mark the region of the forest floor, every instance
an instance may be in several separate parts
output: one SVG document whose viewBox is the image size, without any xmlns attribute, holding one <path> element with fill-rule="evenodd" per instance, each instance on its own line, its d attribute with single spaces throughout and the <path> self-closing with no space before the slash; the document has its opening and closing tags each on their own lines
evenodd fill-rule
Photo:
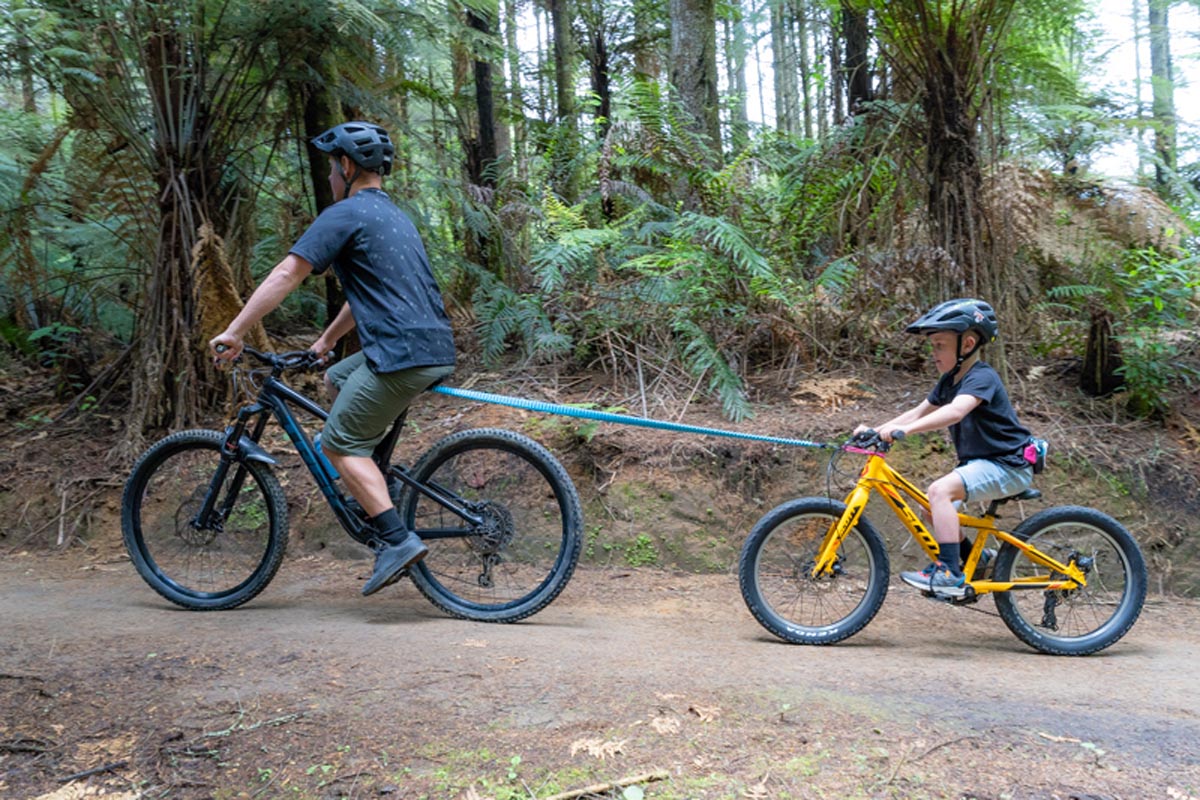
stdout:
<svg viewBox="0 0 1200 800">
<path fill-rule="evenodd" d="M 737 549 L 755 519 L 786 496 L 825 493 L 824 463 L 810 452 L 607 425 L 597 428 L 433 396 L 415 410 L 410 445 L 416 450 L 452 429 L 493 425 L 519 428 L 550 447 L 570 469 L 584 499 L 589 548 L 565 593 L 539 615 L 513 626 L 488 626 L 445 618 L 405 581 L 368 599 L 357 592 L 371 564 L 344 542 L 294 462 L 284 462 L 294 541 L 280 573 L 260 597 L 235 611 L 199 615 L 171 607 L 139 580 L 120 547 L 119 492 L 128 464 L 106 458 L 120 434 L 119 418 L 99 413 L 71 426 L 35 424 L 43 410 L 27 395 L 0 431 L 11 445 L 0 458 L 0 661 L 0 798 L 463 798 L 639 797 L 654 798 L 1200 798 L 1200 603 L 1179 595 L 1193 592 L 1199 403 L 1187 396 L 1166 425 L 1125 422 L 1108 407 L 1077 400 L 1054 375 L 1042 389 L 1020 382 L 1023 418 L 1054 441 L 1059 465 L 1038 483 L 1056 503 L 1094 501 L 1134 529 L 1151 562 L 1152 594 L 1138 623 L 1124 639 L 1098 656 L 1076 659 L 1039 656 L 1012 637 L 987 601 L 964 609 L 928 602 L 894 580 L 883 610 L 865 630 L 841 645 L 819 648 L 783 645 L 758 626 L 741 601 L 734 572 Z M 785 436 L 835 438 L 860 421 L 879 421 L 917 400 L 912 390 L 884 388 L 912 377 L 885 374 L 775 379 L 755 386 L 755 419 L 734 426 L 702 406 L 692 406 L 682 421 Z M 602 377 L 558 385 L 536 376 L 476 374 L 475 389 L 641 411 L 640 398 L 606 394 Z M 945 447 L 933 438 L 907 444 L 896 460 L 921 480 L 945 470 Z M 895 572 L 917 557 L 881 523 L 893 545 Z"/>
</svg>

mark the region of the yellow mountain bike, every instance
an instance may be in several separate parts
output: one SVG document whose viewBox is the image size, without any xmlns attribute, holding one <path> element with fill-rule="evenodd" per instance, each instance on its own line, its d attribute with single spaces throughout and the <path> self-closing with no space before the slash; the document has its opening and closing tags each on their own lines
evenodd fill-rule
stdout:
<svg viewBox="0 0 1200 800">
<path fill-rule="evenodd" d="M 741 592 L 752 614 L 768 631 L 791 643 L 832 645 L 864 629 L 880 608 L 888 590 L 889 560 L 882 537 L 862 513 L 872 493 L 878 493 L 929 557 L 937 560 L 937 542 L 909 502 L 929 511 L 928 497 L 885 462 L 890 445 L 869 431 L 833 448 L 829 468 L 831 476 L 847 454 L 866 456 L 856 484 L 843 503 L 824 496 L 794 499 L 775 508 L 756 523 L 743 547 L 738 567 Z M 1001 619 L 1019 639 L 1042 653 L 1082 656 L 1105 649 L 1127 633 L 1141 613 L 1147 589 L 1145 559 L 1131 534 L 1115 519 L 1097 510 L 1080 506 L 1059 506 L 1040 511 L 1009 530 L 1000 526 L 997 510 L 1007 501 L 1037 499 L 1041 493 L 1033 489 L 992 502 L 981 518 L 959 513 L 963 533 L 976 532 L 965 562 L 966 596 L 945 601 L 966 605 L 992 593 Z M 999 550 L 992 562 L 981 566 L 981 557 L 990 544 Z"/>
</svg>

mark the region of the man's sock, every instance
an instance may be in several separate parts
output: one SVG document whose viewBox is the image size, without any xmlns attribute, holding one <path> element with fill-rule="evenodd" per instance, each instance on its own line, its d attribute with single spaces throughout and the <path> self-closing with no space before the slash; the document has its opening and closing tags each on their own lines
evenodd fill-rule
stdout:
<svg viewBox="0 0 1200 800">
<path fill-rule="evenodd" d="M 390 544 L 397 544 L 404 540 L 408 532 L 401 520 L 397 511 L 394 507 L 390 507 L 380 514 L 371 518 L 371 524 L 375 529 L 379 538 Z"/>
</svg>

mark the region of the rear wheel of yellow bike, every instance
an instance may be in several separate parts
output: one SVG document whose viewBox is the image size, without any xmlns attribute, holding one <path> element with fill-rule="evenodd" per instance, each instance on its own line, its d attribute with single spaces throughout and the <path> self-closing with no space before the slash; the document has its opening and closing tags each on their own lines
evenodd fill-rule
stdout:
<svg viewBox="0 0 1200 800">
<path fill-rule="evenodd" d="M 1064 565 L 1074 564 L 1085 574 L 1086 586 L 1067 590 L 1012 590 L 995 594 L 997 608 L 1006 625 L 1022 641 L 1041 652 L 1059 655 L 1084 655 L 1098 652 L 1119 640 L 1135 623 L 1143 606 L 1147 588 L 1147 572 L 1142 554 L 1131 534 L 1115 519 L 1097 510 L 1079 506 L 1064 506 L 1043 510 L 1020 524 L 1013 534 Z M 991 578 L 996 581 L 1062 577 L 1031 561 L 1025 553 L 1007 543 L 999 550 Z"/>
<path fill-rule="evenodd" d="M 819 549 L 830 526 L 838 520 L 846 509 L 845 504 L 814 496 L 790 501 L 770 511 L 755 525 L 743 547 L 739 564 L 739 581 L 744 600 L 757 621 L 775 635 L 788 642 L 803 644 L 830 644 L 844 640 L 865 627 L 877 613 L 886 596 L 889 571 L 888 558 L 882 538 L 866 519 L 861 518 L 843 541 L 831 570 L 815 578 L 812 573 Z"/>
</svg>

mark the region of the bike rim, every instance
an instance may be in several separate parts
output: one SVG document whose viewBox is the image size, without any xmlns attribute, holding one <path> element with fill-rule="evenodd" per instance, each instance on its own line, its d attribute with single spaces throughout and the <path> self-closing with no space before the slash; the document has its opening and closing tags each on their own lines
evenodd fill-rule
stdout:
<svg viewBox="0 0 1200 800">
<path fill-rule="evenodd" d="M 430 537 L 426 541 L 430 551 L 418 568 L 429 581 L 467 610 L 498 611 L 523 605 L 551 584 L 567 556 L 567 527 L 566 500 L 557 493 L 555 484 L 539 465 L 516 451 L 488 445 L 460 450 L 440 461 L 424 481 L 442 488 L 468 504 L 472 511 L 486 520 L 478 535 L 453 538 Z M 411 522 L 415 530 L 461 528 L 465 524 L 458 516 L 420 494 L 414 504 Z"/>
<path fill-rule="evenodd" d="M 1041 529 L 1028 542 L 1042 552 L 1064 563 L 1081 558 L 1092 559 L 1086 575 L 1087 586 L 1079 589 L 1058 591 L 1016 590 L 1008 593 L 1013 609 L 1027 625 L 1041 636 L 1066 643 L 1075 642 L 1102 634 L 1121 619 L 1121 612 L 1129 597 L 1132 567 L 1119 543 L 1104 529 L 1084 522 L 1066 521 Z M 1022 552 L 1016 552 L 1010 578 L 1014 580 L 1047 574 L 1047 569 L 1030 561 Z"/>
<path fill-rule="evenodd" d="M 146 565 L 163 584 L 182 594 L 201 599 L 217 599 L 237 593 L 249 584 L 268 557 L 273 517 L 266 490 L 255 472 L 244 475 L 236 501 L 221 529 L 200 530 L 191 524 L 199 511 L 220 461 L 219 451 L 207 448 L 187 448 L 168 455 L 146 480 L 137 512 L 137 543 Z M 238 470 L 235 464 L 226 475 L 218 501 L 222 504 Z"/>
<path fill-rule="evenodd" d="M 772 530 L 759 549 L 755 565 L 756 583 L 766 611 L 786 626 L 816 632 L 833 628 L 860 610 L 868 598 L 870 581 L 875 569 L 874 558 L 866 542 L 857 529 L 851 529 L 839 549 L 834 575 L 812 579 L 811 570 L 826 533 L 838 517 L 824 514 L 803 514 L 783 521 Z"/>
</svg>

